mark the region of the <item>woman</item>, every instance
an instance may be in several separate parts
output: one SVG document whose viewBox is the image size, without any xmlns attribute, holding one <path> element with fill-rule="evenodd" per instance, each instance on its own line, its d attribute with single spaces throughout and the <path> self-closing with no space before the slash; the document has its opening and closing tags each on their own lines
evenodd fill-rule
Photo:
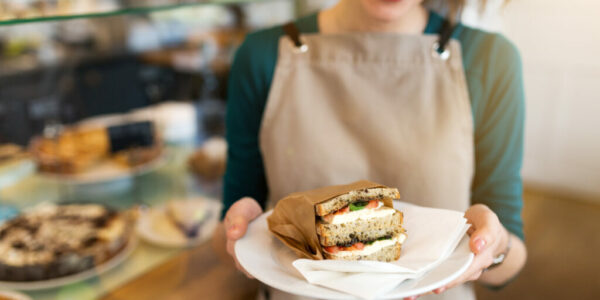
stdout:
<svg viewBox="0 0 600 300">
<path fill-rule="evenodd" d="M 472 227 L 470 231 L 470 247 L 476 257 L 468 270 L 451 284 L 433 291 L 436 299 L 475 299 L 471 281 L 491 286 L 502 286 L 518 273 L 526 259 L 521 217 L 522 206 L 520 169 L 522 157 L 524 106 L 520 61 L 516 49 L 501 36 L 446 22 L 442 17 L 425 9 L 421 0 L 342 0 L 334 7 L 298 20 L 291 26 L 277 27 L 250 34 L 237 52 L 230 79 L 227 121 L 227 139 L 230 145 L 224 191 L 226 250 L 233 256 L 234 242 L 245 234 L 248 223 L 287 193 L 365 179 L 400 188 L 403 200 L 421 205 L 462 210 Z M 291 295 L 272 290 L 271 298 L 291 299 Z M 460 6 L 464 0 L 448 1 L 454 6 Z"/>
</svg>

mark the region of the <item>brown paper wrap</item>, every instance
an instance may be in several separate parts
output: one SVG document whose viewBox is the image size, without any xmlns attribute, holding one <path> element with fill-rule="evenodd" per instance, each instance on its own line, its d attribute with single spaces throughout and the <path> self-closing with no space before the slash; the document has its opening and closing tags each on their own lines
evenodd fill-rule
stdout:
<svg viewBox="0 0 600 300">
<path fill-rule="evenodd" d="M 383 185 L 365 180 L 343 185 L 329 186 L 307 191 L 292 193 L 280 200 L 276 205 L 273 212 L 267 219 L 269 230 L 280 240 L 287 246 L 293 250 L 298 256 L 313 259 L 320 260 L 324 259 L 323 251 L 317 235 L 315 222 L 317 218 L 315 212 L 315 205 L 351 191 L 361 189 L 381 187 L 387 187 Z M 393 208 L 393 204 L 392 199 L 383 199 L 384 205 Z"/>
</svg>

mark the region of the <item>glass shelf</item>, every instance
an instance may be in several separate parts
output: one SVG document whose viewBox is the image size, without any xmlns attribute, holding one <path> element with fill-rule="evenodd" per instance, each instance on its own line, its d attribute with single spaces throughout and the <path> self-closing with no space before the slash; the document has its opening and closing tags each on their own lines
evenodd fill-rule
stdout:
<svg viewBox="0 0 600 300">
<path fill-rule="evenodd" d="M 56 21 L 83 18 L 93 18 L 132 14 L 141 14 L 174 9 L 198 5 L 217 4 L 240 4 L 247 3 L 276 1 L 274 0 L 118 0 L 32 0 L 28 1 L 14 0 L 0 0 L 0 26 L 39 22 Z"/>
</svg>

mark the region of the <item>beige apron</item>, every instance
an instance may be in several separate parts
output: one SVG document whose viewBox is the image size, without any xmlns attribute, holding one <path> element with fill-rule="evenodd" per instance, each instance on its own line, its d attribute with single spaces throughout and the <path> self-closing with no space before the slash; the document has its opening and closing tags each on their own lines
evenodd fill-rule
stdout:
<svg viewBox="0 0 600 300">
<path fill-rule="evenodd" d="M 470 204 L 470 189 L 474 167 L 472 114 L 465 80 L 459 42 L 452 40 L 448 43 L 449 57 L 445 60 L 432 49 L 439 38 L 433 35 L 363 34 L 354 33 L 335 35 L 308 34 L 300 37 L 307 49 L 297 47 L 287 36 L 280 39 L 278 60 L 260 131 L 260 142 L 269 190 L 269 205 L 291 192 L 311 189 L 326 185 L 345 184 L 362 178 L 398 188 L 402 196 L 402 200 L 420 205 L 465 211 Z M 437 296 L 433 295 L 423 298 L 468 300 L 475 298 L 471 285 L 463 285 Z M 303 299 L 278 291 L 271 291 L 271 299 Z"/>
</svg>

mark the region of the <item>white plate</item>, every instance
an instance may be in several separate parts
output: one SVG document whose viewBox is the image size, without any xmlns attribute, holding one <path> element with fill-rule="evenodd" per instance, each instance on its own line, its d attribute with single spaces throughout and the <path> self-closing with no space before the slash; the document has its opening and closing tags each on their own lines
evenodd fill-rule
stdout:
<svg viewBox="0 0 600 300">
<path fill-rule="evenodd" d="M 221 205 L 218 201 L 205 198 L 197 201 L 205 201 L 206 205 L 206 215 L 197 238 L 193 239 L 189 239 L 167 218 L 164 205 L 153 207 L 142 213 L 138 221 L 136 229 L 140 237 L 152 244 L 163 247 L 176 248 L 183 248 L 197 245 L 205 241 L 211 237 L 218 223 Z"/>
<path fill-rule="evenodd" d="M 123 262 L 133 251 L 137 245 L 137 239 L 134 235 L 127 243 L 127 245 L 120 252 L 105 262 L 91 269 L 70 275 L 52 279 L 36 281 L 22 282 L 14 282 L 0 281 L 0 289 L 5 289 L 27 291 L 47 289 L 59 287 L 70 284 L 86 280 L 93 277 L 97 276 L 114 268 Z"/>
<path fill-rule="evenodd" d="M 240 264 L 253 276 L 260 281 L 275 288 L 286 292 L 303 296 L 324 299 L 357 299 L 344 293 L 308 283 L 296 269 L 292 266 L 292 262 L 297 258 L 295 254 L 275 237 L 268 229 L 266 219 L 273 211 L 268 211 L 251 223 L 245 236 L 235 243 L 235 254 Z M 382 299 L 395 299 L 425 293 L 449 283 L 465 271 L 473 259 L 473 255 L 470 251 L 467 238 L 463 238 L 455 250 L 448 258 L 433 269 L 426 273 L 422 277 L 405 281 L 383 296 Z"/>
</svg>

